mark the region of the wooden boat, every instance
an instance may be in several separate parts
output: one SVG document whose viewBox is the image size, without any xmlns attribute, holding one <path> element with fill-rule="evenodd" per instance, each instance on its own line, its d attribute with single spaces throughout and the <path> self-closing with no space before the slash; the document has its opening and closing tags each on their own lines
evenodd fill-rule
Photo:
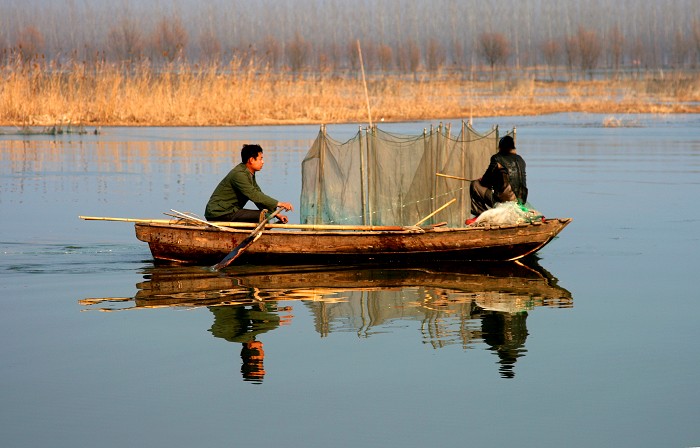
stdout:
<svg viewBox="0 0 700 448">
<path fill-rule="evenodd" d="M 471 260 L 502 261 L 515 260 L 538 251 L 548 243 L 571 222 L 571 218 L 555 218 L 529 223 L 484 227 L 465 227 L 457 228 L 435 227 L 424 228 L 412 227 L 355 227 L 351 230 L 343 230 L 342 226 L 297 226 L 269 225 L 257 241 L 246 249 L 237 262 L 265 264 L 306 264 L 427 261 L 450 260 L 464 261 Z M 208 264 L 218 262 L 250 235 L 250 229 L 179 222 L 140 222 L 135 223 L 136 238 L 147 243 L 156 263 Z"/>
</svg>

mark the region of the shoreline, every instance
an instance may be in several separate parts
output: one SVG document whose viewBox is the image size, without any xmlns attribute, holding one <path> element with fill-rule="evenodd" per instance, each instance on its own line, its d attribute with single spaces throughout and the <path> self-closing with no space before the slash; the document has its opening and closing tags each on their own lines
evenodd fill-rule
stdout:
<svg viewBox="0 0 700 448">
<path fill-rule="evenodd" d="M 619 114 L 700 114 L 700 76 L 636 79 L 555 82 L 530 79 L 515 79 L 499 81 L 469 81 L 457 76 L 448 78 L 408 80 L 399 77 L 377 76 L 368 80 L 368 106 L 361 80 L 331 77 L 296 79 L 289 76 L 260 73 L 247 74 L 222 74 L 211 72 L 154 73 L 147 71 L 126 77 L 120 71 L 104 70 L 99 72 L 58 73 L 43 71 L 14 71 L 5 74 L 3 87 L 0 91 L 0 126 L 27 129 L 39 127 L 67 128 L 121 126 L 143 127 L 256 126 L 400 122 L 423 121 L 439 117 L 443 119 L 464 119 L 509 116 L 538 116 L 559 113 L 593 113 L 610 115 L 612 120 Z"/>
</svg>

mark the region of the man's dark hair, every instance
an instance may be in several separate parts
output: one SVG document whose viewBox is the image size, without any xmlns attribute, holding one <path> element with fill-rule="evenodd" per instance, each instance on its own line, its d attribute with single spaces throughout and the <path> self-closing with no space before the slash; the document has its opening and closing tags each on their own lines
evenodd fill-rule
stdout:
<svg viewBox="0 0 700 448">
<path fill-rule="evenodd" d="M 500 139 L 498 146 L 500 152 L 508 152 L 512 149 L 516 149 L 515 143 L 513 137 L 506 135 Z"/>
<path fill-rule="evenodd" d="M 244 144 L 241 150 L 241 155 L 242 163 L 246 164 L 251 157 L 257 160 L 258 154 L 264 152 L 261 146 L 257 144 Z"/>
</svg>

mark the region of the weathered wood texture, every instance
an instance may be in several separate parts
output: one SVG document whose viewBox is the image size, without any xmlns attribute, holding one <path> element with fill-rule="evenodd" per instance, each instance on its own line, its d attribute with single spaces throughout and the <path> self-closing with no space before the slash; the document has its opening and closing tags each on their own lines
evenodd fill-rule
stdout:
<svg viewBox="0 0 700 448">
<path fill-rule="evenodd" d="M 271 230 L 266 232 L 241 257 L 241 261 L 280 264 L 365 262 L 384 261 L 395 262 L 417 260 L 483 260 L 496 261 L 515 260 L 538 250 L 550 241 L 571 222 L 570 218 L 546 219 L 539 223 L 492 227 L 439 228 L 423 231 L 416 230 L 396 231 L 364 231 L 360 232 Z M 210 227 L 152 223 L 135 223 L 137 239 L 147 242 L 156 261 L 192 264 L 205 264 L 220 260 L 250 234 L 245 230 L 233 229 L 225 231 Z"/>
</svg>

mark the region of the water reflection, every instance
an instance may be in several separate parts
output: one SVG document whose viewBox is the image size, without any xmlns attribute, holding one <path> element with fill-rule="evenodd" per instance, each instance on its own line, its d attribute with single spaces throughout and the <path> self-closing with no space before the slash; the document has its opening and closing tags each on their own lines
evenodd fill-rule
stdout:
<svg viewBox="0 0 700 448">
<path fill-rule="evenodd" d="M 241 344 L 241 373 L 244 380 L 258 383 L 262 381 L 265 375 L 264 364 L 264 353 L 262 341 L 255 340 L 257 336 L 277 328 L 284 322 L 280 314 L 281 310 L 276 303 L 262 302 L 251 306 L 212 306 L 208 308 L 214 314 L 214 322 L 210 330 L 213 336 Z"/>
<path fill-rule="evenodd" d="M 155 266 L 144 270 L 144 281 L 137 284 L 137 292 L 133 298 L 84 299 L 79 302 L 89 309 L 120 311 L 138 308 L 171 307 L 206 307 L 213 313 L 212 335 L 241 345 L 241 370 L 244 380 L 261 382 L 265 375 L 263 345 L 257 337 L 292 322 L 293 302 L 300 302 L 312 316 L 316 332 L 323 338 L 334 332 L 353 332 L 364 339 L 378 333 L 406 334 L 410 321 L 418 324 L 420 342 L 437 349 L 457 344 L 464 349 L 473 349 L 484 345 L 498 357 L 500 375 L 504 378 L 513 378 L 516 361 L 526 353 L 527 323 L 528 312 L 540 307 L 568 308 L 574 306 L 571 293 L 558 285 L 556 279 L 532 258 L 520 263 L 483 264 L 466 266 L 438 265 L 337 267 L 317 266 L 280 267 L 238 266 L 224 273 L 215 273 L 200 267 L 175 267 Z"/>
</svg>

